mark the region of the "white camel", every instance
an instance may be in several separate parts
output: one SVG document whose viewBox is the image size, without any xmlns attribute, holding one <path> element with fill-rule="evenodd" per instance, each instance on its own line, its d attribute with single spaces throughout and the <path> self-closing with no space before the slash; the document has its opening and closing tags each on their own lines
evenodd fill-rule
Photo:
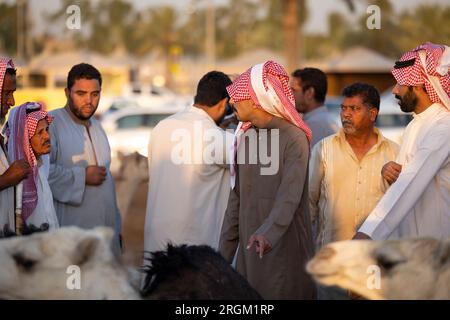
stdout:
<svg viewBox="0 0 450 320">
<path fill-rule="evenodd" d="M 335 285 L 348 290 L 369 299 L 450 299 L 450 239 L 441 241 L 430 238 L 418 239 L 378 241 L 344 241 L 332 243 L 322 249 L 307 265 L 307 271 L 320 283 L 328 286 Z"/>
<path fill-rule="evenodd" d="M 7 299 L 139 299 L 137 287 L 133 286 L 132 275 L 114 256 L 110 247 L 113 231 L 108 228 L 98 228 L 90 230 L 84 230 L 74 227 L 70 227 L 48 232 L 37 233 L 29 236 L 8 238 L 0 240 L 0 298 Z"/>
<path fill-rule="evenodd" d="M 179 299 L 211 299 L 234 300 L 261 299 L 258 294 L 241 275 L 236 272 L 221 255 L 208 246 L 168 246 L 167 250 L 145 255 L 151 266 L 140 272 L 135 269 L 125 267 L 122 261 L 114 256 L 111 247 L 113 233 L 112 229 L 102 227 L 86 230 L 75 227 L 65 227 L 49 232 L 40 232 L 28 236 L 14 237 L 0 240 L 0 299 Z"/>
</svg>

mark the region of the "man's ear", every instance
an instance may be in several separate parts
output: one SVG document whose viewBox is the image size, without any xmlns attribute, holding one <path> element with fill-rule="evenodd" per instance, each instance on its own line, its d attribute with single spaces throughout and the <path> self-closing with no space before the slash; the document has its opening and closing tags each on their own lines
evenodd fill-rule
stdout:
<svg viewBox="0 0 450 320">
<path fill-rule="evenodd" d="M 314 100 L 315 94 L 315 89 L 313 87 L 309 87 L 308 89 L 304 91 L 304 94 L 303 94 L 305 98 Z"/>
<path fill-rule="evenodd" d="M 378 109 L 376 108 L 370 108 L 369 113 L 370 111 L 370 118 L 372 122 L 375 122 L 376 119 L 378 114 Z"/>
<path fill-rule="evenodd" d="M 70 92 L 68 88 L 67 87 L 63 90 L 65 91 L 66 98 L 69 99 Z"/>
<path fill-rule="evenodd" d="M 228 103 L 228 98 L 225 98 L 219 101 L 220 109 L 221 111 L 225 109 L 226 107 L 227 101 Z"/>
</svg>

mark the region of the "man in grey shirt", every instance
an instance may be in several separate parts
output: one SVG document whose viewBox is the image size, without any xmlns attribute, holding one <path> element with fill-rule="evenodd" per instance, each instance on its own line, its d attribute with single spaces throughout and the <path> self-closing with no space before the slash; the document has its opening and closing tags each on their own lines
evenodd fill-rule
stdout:
<svg viewBox="0 0 450 320">
<path fill-rule="evenodd" d="M 338 132 L 338 125 L 333 119 L 324 105 L 325 98 L 327 91 L 327 79 L 324 72 L 315 68 L 296 69 L 292 74 L 291 83 L 291 87 L 294 93 L 296 108 L 298 112 L 303 114 L 303 119 L 310 128 L 312 132 L 311 148 L 319 141 L 323 138 Z"/>
</svg>

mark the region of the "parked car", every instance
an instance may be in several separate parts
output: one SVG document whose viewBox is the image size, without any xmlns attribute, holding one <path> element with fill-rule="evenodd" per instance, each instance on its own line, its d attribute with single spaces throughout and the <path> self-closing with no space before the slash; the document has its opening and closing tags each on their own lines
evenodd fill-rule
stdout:
<svg viewBox="0 0 450 320">
<path fill-rule="evenodd" d="M 148 156 L 148 146 L 152 129 L 162 120 L 175 113 L 184 109 L 184 106 L 176 106 L 164 104 L 150 108 L 138 107 L 133 106 L 125 108 L 109 114 L 105 115 L 101 122 L 106 133 L 110 144 L 112 161 L 111 166 L 111 171 L 114 172 L 118 169 L 119 164 L 117 160 L 119 151 L 127 155 L 136 151 L 145 156 Z"/>
</svg>

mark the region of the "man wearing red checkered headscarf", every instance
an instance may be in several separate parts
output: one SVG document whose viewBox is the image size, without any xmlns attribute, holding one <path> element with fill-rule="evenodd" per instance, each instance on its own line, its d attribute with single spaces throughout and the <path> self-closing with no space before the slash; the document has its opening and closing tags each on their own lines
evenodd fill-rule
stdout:
<svg viewBox="0 0 450 320">
<path fill-rule="evenodd" d="M 227 89 L 237 117 L 241 121 L 237 129 L 231 162 L 232 188 L 222 228 L 219 250 L 231 264 L 237 248 L 237 269 L 265 299 L 315 299 L 315 287 L 311 279 L 305 272 L 303 267 L 313 254 L 313 245 L 308 203 L 308 164 L 310 148 L 311 132 L 301 119 L 295 108 L 294 96 L 289 85 L 289 76 L 281 65 L 273 61 L 266 61 L 251 68 L 237 78 Z"/>
<path fill-rule="evenodd" d="M 15 226 L 14 207 L 14 187 L 27 177 L 29 170 L 29 166 L 25 159 L 20 159 L 16 161 L 11 161 L 7 157 L 6 150 L 4 144 L 4 137 L 0 133 L 0 237 L 14 230 Z M 14 93 L 16 89 L 16 72 L 13 61 L 7 57 L 0 57 L 0 130 L 3 125 L 7 114 L 10 108 L 14 106 Z"/>
<path fill-rule="evenodd" d="M 404 54 L 391 70 L 398 84 L 392 89 L 403 112 L 413 112 L 414 118 L 407 126 L 396 162 L 389 162 L 383 167 L 382 174 L 384 178 L 391 186 L 359 230 L 355 238 L 372 238 L 378 240 L 391 238 L 424 237 L 446 238 L 450 236 L 450 218 L 449 214 L 450 202 L 450 59 L 450 47 L 427 42 Z"/>
<path fill-rule="evenodd" d="M 20 215 L 20 222 L 29 226 L 41 227 L 52 230 L 59 227 L 59 225 L 53 203 L 53 199 L 48 180 L 48 174 L 50 165 L 49 156 L 51 146 L 48 130 L 49 126 L 53 119 L 38 103 L 28 102 L 11 110 L 8 120 L 3 131 L 7 139 L 8 158 L 12 161 L 20 159 L 26 159 L 31 168 L 31 174 L 23 180 L 20 196 L 20 204 L 15 203 L 22 209 Z"/>
</svg>

